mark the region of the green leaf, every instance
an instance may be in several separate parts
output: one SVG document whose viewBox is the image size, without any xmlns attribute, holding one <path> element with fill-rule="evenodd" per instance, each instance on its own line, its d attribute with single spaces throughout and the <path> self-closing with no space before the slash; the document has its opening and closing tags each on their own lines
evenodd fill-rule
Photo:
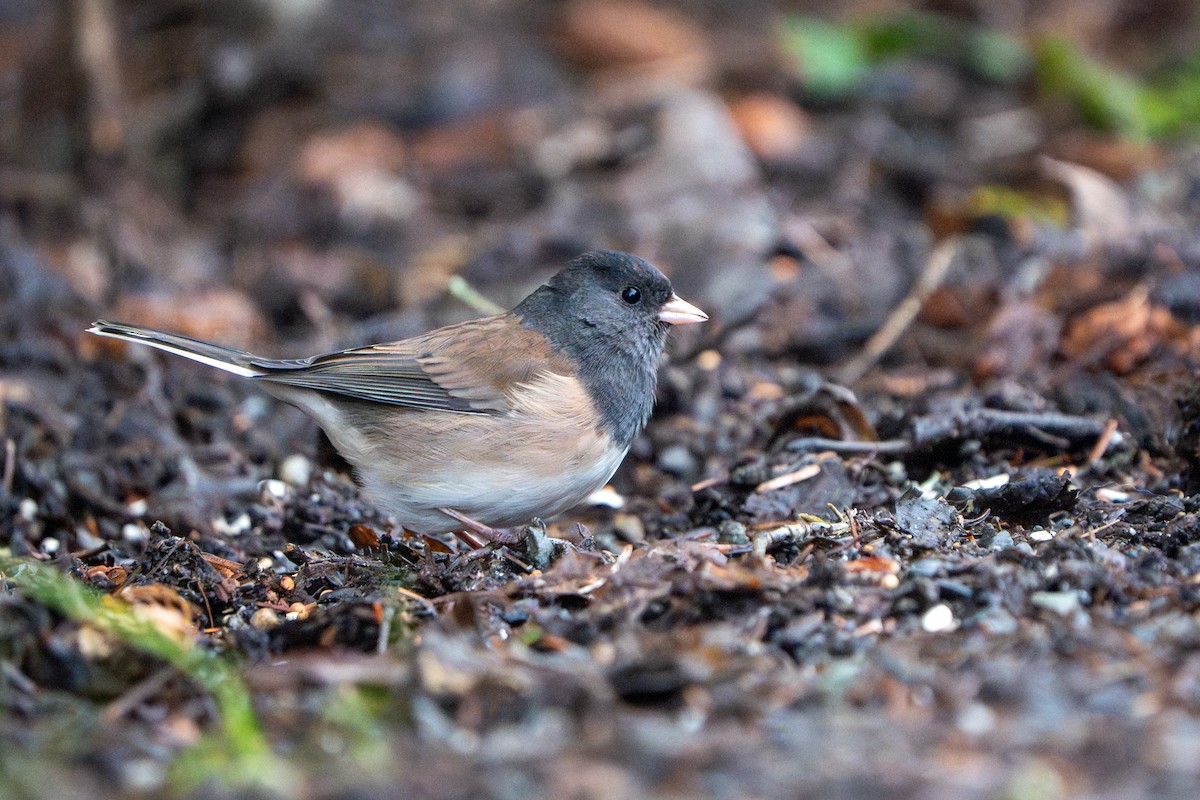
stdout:
<svg viewBox="0 0 1200 800">
<path fill-rule="evenodd" d="M 1139 138 L 1147 137 L 1150 131 L 1148 121 L 1143 109 L 1142 89 L 1131 77 L 1114 69 L 1107 67 L 1085 55 L 1071 42 L 1061 37 L 1049 37 L 1040 44 L 1036 51 L 1038 80 L 1043 92 L 1060 95 L 1073 103 L 1086 122 L 1099 128 L 1116 131 Z"/>
<path fill-rule="evenodd" d="M 972 32 L 967 38 L 966 49 L 969 65 L 982 77 L 1001 84 L 1011 84 L 1020 81 L 1031 71 L 1034 63 L 1033 56 L 1024 42 L 1000 31 L 983 29 Z"/>
<path fill-rule="evenodd" d="M 860 35 L 852 27 L 838 25 L 808 16 L 793 16 L 784 21 L 781 34 L 782 47 L 795 63 L 805 88 L 815 96 L 824 99 L 839 99 L 855 93 L 869 67 L 869 58 Z"/>
</svg>

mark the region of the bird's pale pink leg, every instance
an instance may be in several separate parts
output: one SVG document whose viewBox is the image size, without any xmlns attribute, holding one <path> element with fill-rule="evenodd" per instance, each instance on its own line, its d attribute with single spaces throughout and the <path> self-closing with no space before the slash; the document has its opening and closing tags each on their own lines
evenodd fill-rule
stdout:
<svg viewBox="0 0 1200 800">
<path fill-rule="evenodd" d="M 523 538 L 517 530 L 493 528 L 477 521 L 453 509 L 442 507 L 440 511 L 463 525 L 470 531 L 477 534 L 494 543 L 508 545 L 514 545 L 522 542 Z"/>
</svg>

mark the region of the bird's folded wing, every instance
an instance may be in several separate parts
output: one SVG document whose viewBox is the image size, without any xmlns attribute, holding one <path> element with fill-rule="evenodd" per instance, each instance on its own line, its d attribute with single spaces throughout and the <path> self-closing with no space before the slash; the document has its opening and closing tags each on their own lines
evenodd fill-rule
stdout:
<svg viewBox="0 0 1200 800">
<path fill-rule="evenodd" d="M 553 353 L 542 336 L 521 326 L 511 315 L 500 315 L 444 328 L 411 339 L 328 354 L 298 361 L 267 361 L 255 362 L 267 371 L 260 379 L 365 401 L 412 409 L 482 414 L 504 413 L 512 408 L 511 393 L 541 372 L 572 373 L 568 360 Z"/>
</svg>

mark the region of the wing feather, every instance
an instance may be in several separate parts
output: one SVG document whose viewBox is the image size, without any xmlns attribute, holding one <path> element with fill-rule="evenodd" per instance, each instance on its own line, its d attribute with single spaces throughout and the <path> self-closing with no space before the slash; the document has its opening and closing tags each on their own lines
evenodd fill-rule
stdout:
<svg viewBox="0 0 1200 800">
<path fill-rule="evenodd" d="M 513 409 L 510 394 L 513 388 L 546 371 L 573 375 L 569 362 L 552 352 L 542 337 L 522 326 L 509 314 L 454 325 L 411 339 L 322 355 L 303 360 L 255 361 L 265 372 L 259 379 L 364 401 L 417 410 L 475 414 L 502 414 Z"/>
</svg>

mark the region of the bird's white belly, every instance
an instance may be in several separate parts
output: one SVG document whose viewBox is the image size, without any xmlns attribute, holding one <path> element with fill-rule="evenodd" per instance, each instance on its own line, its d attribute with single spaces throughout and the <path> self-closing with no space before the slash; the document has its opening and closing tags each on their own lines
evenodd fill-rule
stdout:
<svg viewBox="0 0 1200 800">
<path fill-rule="evenodd" d="M 557 459 L 539 459 L 520 449 L 515 450 L 506 458 L 489 457 L 485 468 L 482 464 L 459 460 L 453 470 L 445 470 L 418 481 L 388 475 L 388 470 L 359 470 L 364 492 L 383 511 L 392 515 L 404 526 L 418 532 L 437 533 L 462 527 L 437 510 L 445 506 L 492 527 L 509 527 L 526 523 L 535 517 L 550 518 L 571 508 L 605 484 L 619 466 L 627 451 L 609 446 L 603 452 L 568 452 L 566 447 L 556 452 Z"/>
<path fill-rule="evenodd" d="M 529 522 L 534 517 L 550 518 L 567 510 L 607 483 L 624 458 L 629 446 L 620 446 L 597 427 L 596 416 L 578 384 L 552 373 L 543 373 L 520 394 L 511 413 L 502 416 L 438 415 L 439 425 L 409 426 L 401 415 L 385 437 L 378 430 L 359 441 L 333 442 L 356 467 L 366 495 L 405 527 L 420 533 L 440 533 L 462 527 L 437 509 L 449 508 L 492 527 L 508 527 Z"/>
</svg>

